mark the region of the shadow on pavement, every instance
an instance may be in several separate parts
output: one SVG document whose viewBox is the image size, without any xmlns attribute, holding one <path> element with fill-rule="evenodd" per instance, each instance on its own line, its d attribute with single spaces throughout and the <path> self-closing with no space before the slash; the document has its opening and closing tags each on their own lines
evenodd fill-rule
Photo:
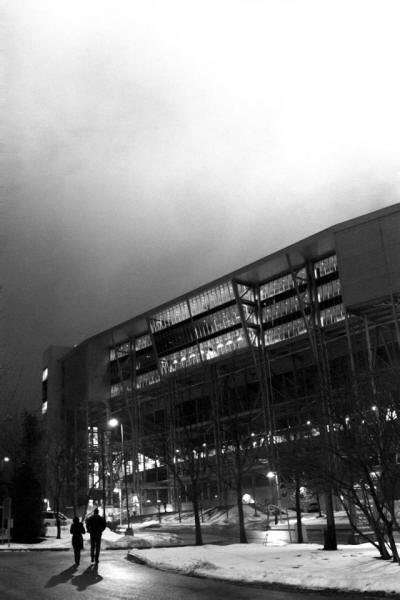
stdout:
<svg viewBox="0 0 400 600">
<path fill-rule="evenodd" d="M 92 565 L 87 568 L 82 574 L 72 577 L 71 583 L 77 587 L 78 591 L 82 591 L 91 585 L 99 583 L 103 578 L 98 574 L 98 570 L 97 565 Z"/>
<path fill-rule="evenodd" d="M 73 577 L 74 572 L 78 569 L 76 565 L 72 565 L 72 566 L 58 574 L 50 578 L 46 585 L 45 584 L 45 588 L 50 588 L 66 582 Z"/>
</svg>

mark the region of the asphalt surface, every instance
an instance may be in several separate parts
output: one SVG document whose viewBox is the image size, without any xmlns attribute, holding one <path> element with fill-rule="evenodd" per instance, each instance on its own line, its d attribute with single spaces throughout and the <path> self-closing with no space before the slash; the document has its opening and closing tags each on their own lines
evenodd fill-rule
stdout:
<svg viewBox="0 0 400 600">
<path fill-rule="evenodd" d="M 2 552 L 0 559 L 0 600 L 87 600 L 189 600 L 330 600 L 334 597 L 343 600 L 353 600 L 359 596 L 352 594 L 335 594 L 274 589 L 247 585 L 237 585 L 231 583 L 191 577 L 154 569 L 127 560 L 127 550 L 111 550 L 102 552 L 98 568 L 91 567 L 88 552 L 83 551 L 80 567 L 73 567 L 73 551 L 9 552 Z M 370 600 L 379 598 L 370 596 Z"/>
</svg>

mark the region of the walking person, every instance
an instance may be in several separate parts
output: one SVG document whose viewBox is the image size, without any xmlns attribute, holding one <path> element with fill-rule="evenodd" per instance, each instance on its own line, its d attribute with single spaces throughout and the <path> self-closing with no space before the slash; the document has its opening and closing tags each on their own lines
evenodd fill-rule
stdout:
<svg viewBox="0 0 400 600">
<path fill-rule="evenodd" d="M 91 562 L 99 563 L 99 556 L 100 552 L 101 542 L 102 533 L 106 527 L 106 522 L 104 518 L 100 516 L 97 508 L 94 509 L 94 514 L 86 520 L 86 528 L 90 535 L 91 549 Z"/>
<path fill-rule="evenodd" d="M 83 548 L 83 536 L 86 532 L 84 527 L 77 516 L 75 516 L 72 523 L 70 528 L 70 532 L 72 535 L 72 544 L 74 552 L 75 563 L 78 567 L 80 563 L 80 555 Z"/>
</svg>

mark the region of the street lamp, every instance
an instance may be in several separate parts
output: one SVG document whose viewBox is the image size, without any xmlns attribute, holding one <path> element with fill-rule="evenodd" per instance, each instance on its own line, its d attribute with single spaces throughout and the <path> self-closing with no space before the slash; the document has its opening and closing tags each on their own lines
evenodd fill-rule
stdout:
<svg viewBox="0 0 400 600">
<path fill-rule="evenodd" d="M 124 430 L 123 425 L 124 424 L 120 423 L 121 441 L 121 446 L 123 465 L 124 479 L 125 499 L 126 503 L 127 519 L 127 528 L 125 532 L 126 535 L 132 535 L 133 531 L 130 526 L 129 503 L 128 489 L 126 460 L 124 442 Z M 119 423 L 118 419 L 112 418 L 108 421 L 109 427 L 116 427 Z"/>
</svg>

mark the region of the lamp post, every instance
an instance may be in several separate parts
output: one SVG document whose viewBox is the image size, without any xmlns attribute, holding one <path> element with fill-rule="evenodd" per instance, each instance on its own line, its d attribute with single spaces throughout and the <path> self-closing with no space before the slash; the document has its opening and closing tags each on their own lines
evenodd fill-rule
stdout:
<svg viewBox="0 0 400 600">
<path fill-rule="evenodd" d="M 120 423 L 121 441 L 121 448 L 123 464 L 124 482 L 125 499 L 126 503 L 127 519 L 127 528 L 125 532 L 126 535 L 133 535 L 133 531 L 130 525 L 129 502 L 128 488 L 127 475 L 127 471 L 125 451 L 124 442 L 124 430 L 123 425 L 124 424 Z M 108 421 L 109 426 L 116 427 L 120 422 L 115 418 L 113 418 Z"/>
</svg>

